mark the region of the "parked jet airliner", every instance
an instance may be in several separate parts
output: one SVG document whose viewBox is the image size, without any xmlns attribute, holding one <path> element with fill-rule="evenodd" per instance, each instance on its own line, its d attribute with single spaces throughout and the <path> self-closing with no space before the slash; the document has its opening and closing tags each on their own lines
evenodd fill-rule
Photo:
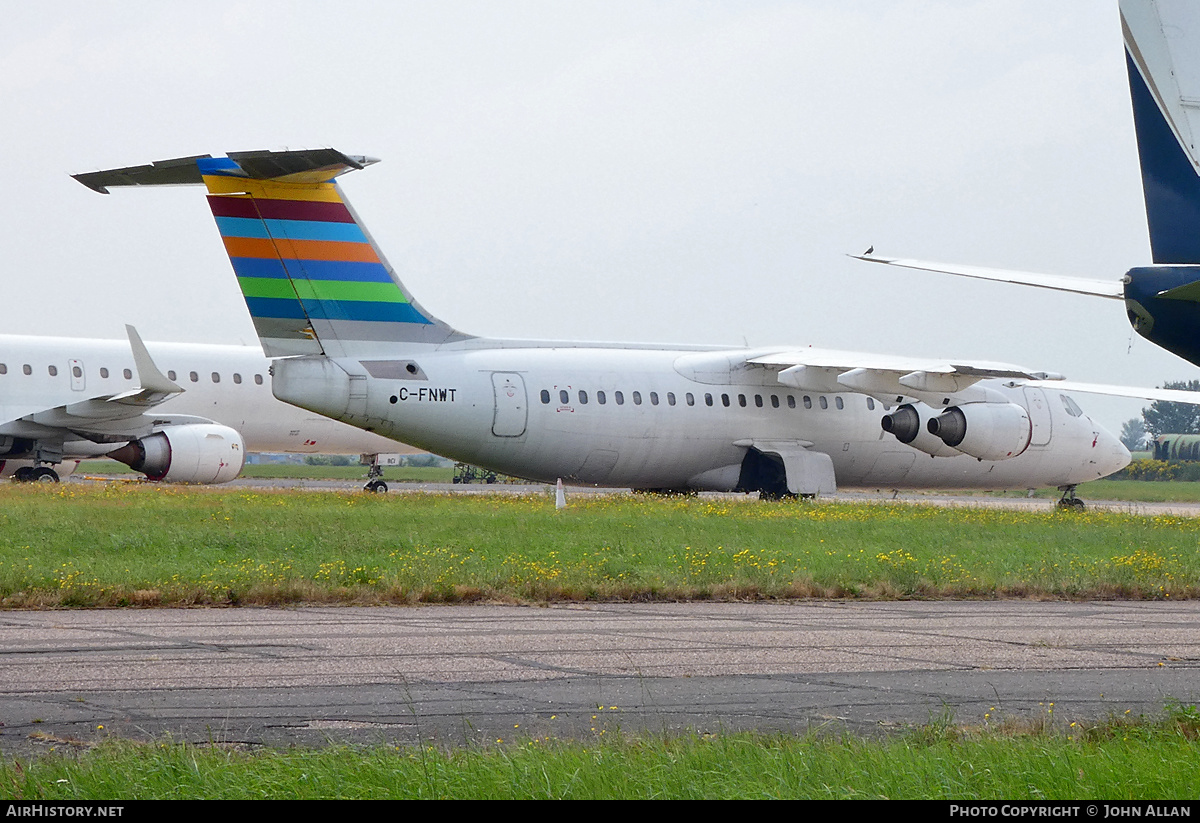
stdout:
<svg viewBox="0 0 1200 823">
<path fill-rule="evenodd" d="M 411 451 L 407 446 L 277 401 L 268 390 L 269 363 L 257 347 L 151 343 L 154 357 L 130 326 L 128 341 L 0 335 L 0 427 L 0 474 L 22 480 L 56 481 L 59 475 L 52 466 L 90 457 L 110 456 L 158 480 L 189 483 L 225 483 L 241 472 L 246 452 L 321 453 L 389 453 Z M 169 369 L 162 374 L 156 363 Z"/>
<path fill-rule="evenodd" d="M 1195 55 L 1200 53 L 1200 3 L 1120 0 L 1120 13 L 1152 254 L 1155 265 L 1131 268 L 1121 280 L 1102 280 L 876 256 L 872 250 L 855 258 L 887 265 L 1025 285 L 1124 301 L 1129 322 L 1141 336 L 1193 363 L 1200 366 L 1200 151 L 1195 142 L 1200 130 L 1200 66 L 1195 66 Z"/>
<path fill-rule="evenodd" d="M 324 149 L 181 158 L 142 166 L 75 175 L 79 181 L 102 194 L 115 185 L 202 184 L 264 349 L 274 360 L 272 391 L 281 400 L 434 452 L 524 478 L 649 489 L 758 491 L 767 496 L 832 492 L 839 486 L 906 488 L 1002 488 L 1063 487 L 1067 504 L 1073 503 L 1075 484 L 1105 476 L 1129 463 L 1129 451 L 1054 386 L 1053 376 L 1013 366 L 788 348 L 734 349 L 485 339 L 460 332 L 421 307 L 399 280 L 343 197 L 335 177 L 377 161 Z"/>
</svg>

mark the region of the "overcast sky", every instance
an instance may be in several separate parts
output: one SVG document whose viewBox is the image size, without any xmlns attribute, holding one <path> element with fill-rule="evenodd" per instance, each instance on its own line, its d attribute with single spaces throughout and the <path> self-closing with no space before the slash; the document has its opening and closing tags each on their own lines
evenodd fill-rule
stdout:
<svg viewBox="0 0 1200 823">
<path fill-rule="evenodd" d="M 8 252 L 3 332 L 120 338 L 127 321 L 152 340 L 254 344 L 254 333 L 200 188 L 128 190 L 101 197 L 72 181 L 68 174 L 197 153 L 327 146 L 385 161 L 342 178 L 344 190 L 407 285 L 427 309 L 466 332 L 501 336 L 823 347 L 1013 362 L 1087 381 L 1146 385 L 1200 377 L 1200 370 L 1132 334 L 1119 302 L 890 270 L 845 258 L 873 244 L 880 254 L 1115 279 L 1150 260 L 1116 0 L 867 2 L 353 2 L 51 2 L 8 4 L 0 34 L 0 121 L 7 152 L 0 232 Z M 1079 397 L 1082 406 L 1115 431 L 1141 404 Z"/>
</svg>

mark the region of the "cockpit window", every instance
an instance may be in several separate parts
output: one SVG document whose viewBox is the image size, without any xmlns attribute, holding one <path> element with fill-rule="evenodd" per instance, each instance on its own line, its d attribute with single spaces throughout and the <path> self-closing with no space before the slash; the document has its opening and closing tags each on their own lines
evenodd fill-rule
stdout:
<svg viewBox="0 0 1200 823">
<path fill-rule="evenodd" d="M 1083 415 L 1083 411 L 1072 399 L 1065 395 L 1060 395 L 1060 398 L 1067 412 L 1074 417 L 1079 417 Z"/>
</svg>

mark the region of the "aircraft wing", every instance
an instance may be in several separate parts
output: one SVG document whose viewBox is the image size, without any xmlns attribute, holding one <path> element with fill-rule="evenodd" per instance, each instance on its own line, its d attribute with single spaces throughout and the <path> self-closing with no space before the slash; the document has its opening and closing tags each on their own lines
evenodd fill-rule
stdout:
<svg viewBox="0 0 1200 823">
<path fill-rule="evenodd" d="M 1180 390 L 1133 387 L 1065 381 L 1033 381 L 1022 381 L 1021 385 L 1037 388 L 1048 388 L 1062 391 L 1156 401 L 1175 402 L 1200 405 L 1200 392 Z"/>
<path fill-rule="evenodd" d="M 1027 369 L 1016 365 L 986 361 L 941 360 L 930 358 L 917 358 L 807 348 L 777 351 L 750 357 L 744 361 L 747 366 L 777 370 L 779 383 L 799 389 L 820 392 L 854 391 L 874 396 L 886 403 L 919 400 L 938 406 L 965 400 L 962 394 L 984 379 L 1009 379 L 1023 382 L 1037 380 L 1056 381 L 1061 375 Z"/>
<path fill-rule="evenodd" d="M 1030 272 L 948 264 L 910 259 L 880 257 L 873 254 L 848 255 L 863 261 L 883 264 L 899 268 L 905 268 L 1001 282 L 1013 283 L 1055 290 L 1115 299 L 1124 299 L 1124 283 L 1120 280 L 1103 280 Z"/>
<path fill-rule="evenodd" d="M 742 362 L 747 366 L 777 370 L 780 384 L 815 392 L 855 392 L 875 397 L 886 403 L 900 403 L 918 400 L 936 408 L 984 399 L 988 390 L 974 385 L 984 379 L 999 379 L 1010 387 L 1026 387 L 1154 401 L 1176 402 L 1200 405 L 1200 392 L 1067 381 L 1059 374 L 1031 370 L 1016 365 L 986 361 L 937 360 L 808 348 L 793 350 L 782 350 L 750 357 Z"/>
<path fill-rule="evenodd" d="M 1010 387 L 1026 387 L 1154 401 L 1176 402 L 1200 405 L 1200 392 L 1068 381 L 1058 374 L 1031 370 L 1016 365 L 986 361 L 937 360 L 808 348 L 793 350 L 782 350 L 750 357 L 742 362 L 747 366 L 777 370 L 780 384 L 815 392 L 855 392 L 875 397 L 886 403 L 921 401 L 935 408 L 983 399 L 988 389 L 974 385 L 984 379 L 999 379 Z"/>
<path fill-rule="evenodd" d="M 148 433 L 158 421 L 145 413 L 169 398 L 185 390 L 163 375 L 154 363 L 134 327 L 126 326 L 138 376 L 139 387 L 115 394 L 98 396 L 54 407 L 29 411 L 0 426 L 0 432 L 10 436 L 47 437 L 57 432 L 104 442 L 110 438 L 125 439 Z"/>
</svg>

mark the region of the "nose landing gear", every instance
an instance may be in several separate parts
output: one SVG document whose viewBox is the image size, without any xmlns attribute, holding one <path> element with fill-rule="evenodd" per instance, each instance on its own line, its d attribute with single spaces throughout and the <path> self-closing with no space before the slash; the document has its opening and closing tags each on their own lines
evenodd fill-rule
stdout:
<svg viewBox="0 0 1200 823">
<path fill-rule="evenodd" d="M 1057 504 L 1057 509 L 1065 511 L 1085 511 L 1085 502 L 1076 496 L 1076 485 L 1067 485 L 1058 487 L 1064 493 Z"/>
</svg>

